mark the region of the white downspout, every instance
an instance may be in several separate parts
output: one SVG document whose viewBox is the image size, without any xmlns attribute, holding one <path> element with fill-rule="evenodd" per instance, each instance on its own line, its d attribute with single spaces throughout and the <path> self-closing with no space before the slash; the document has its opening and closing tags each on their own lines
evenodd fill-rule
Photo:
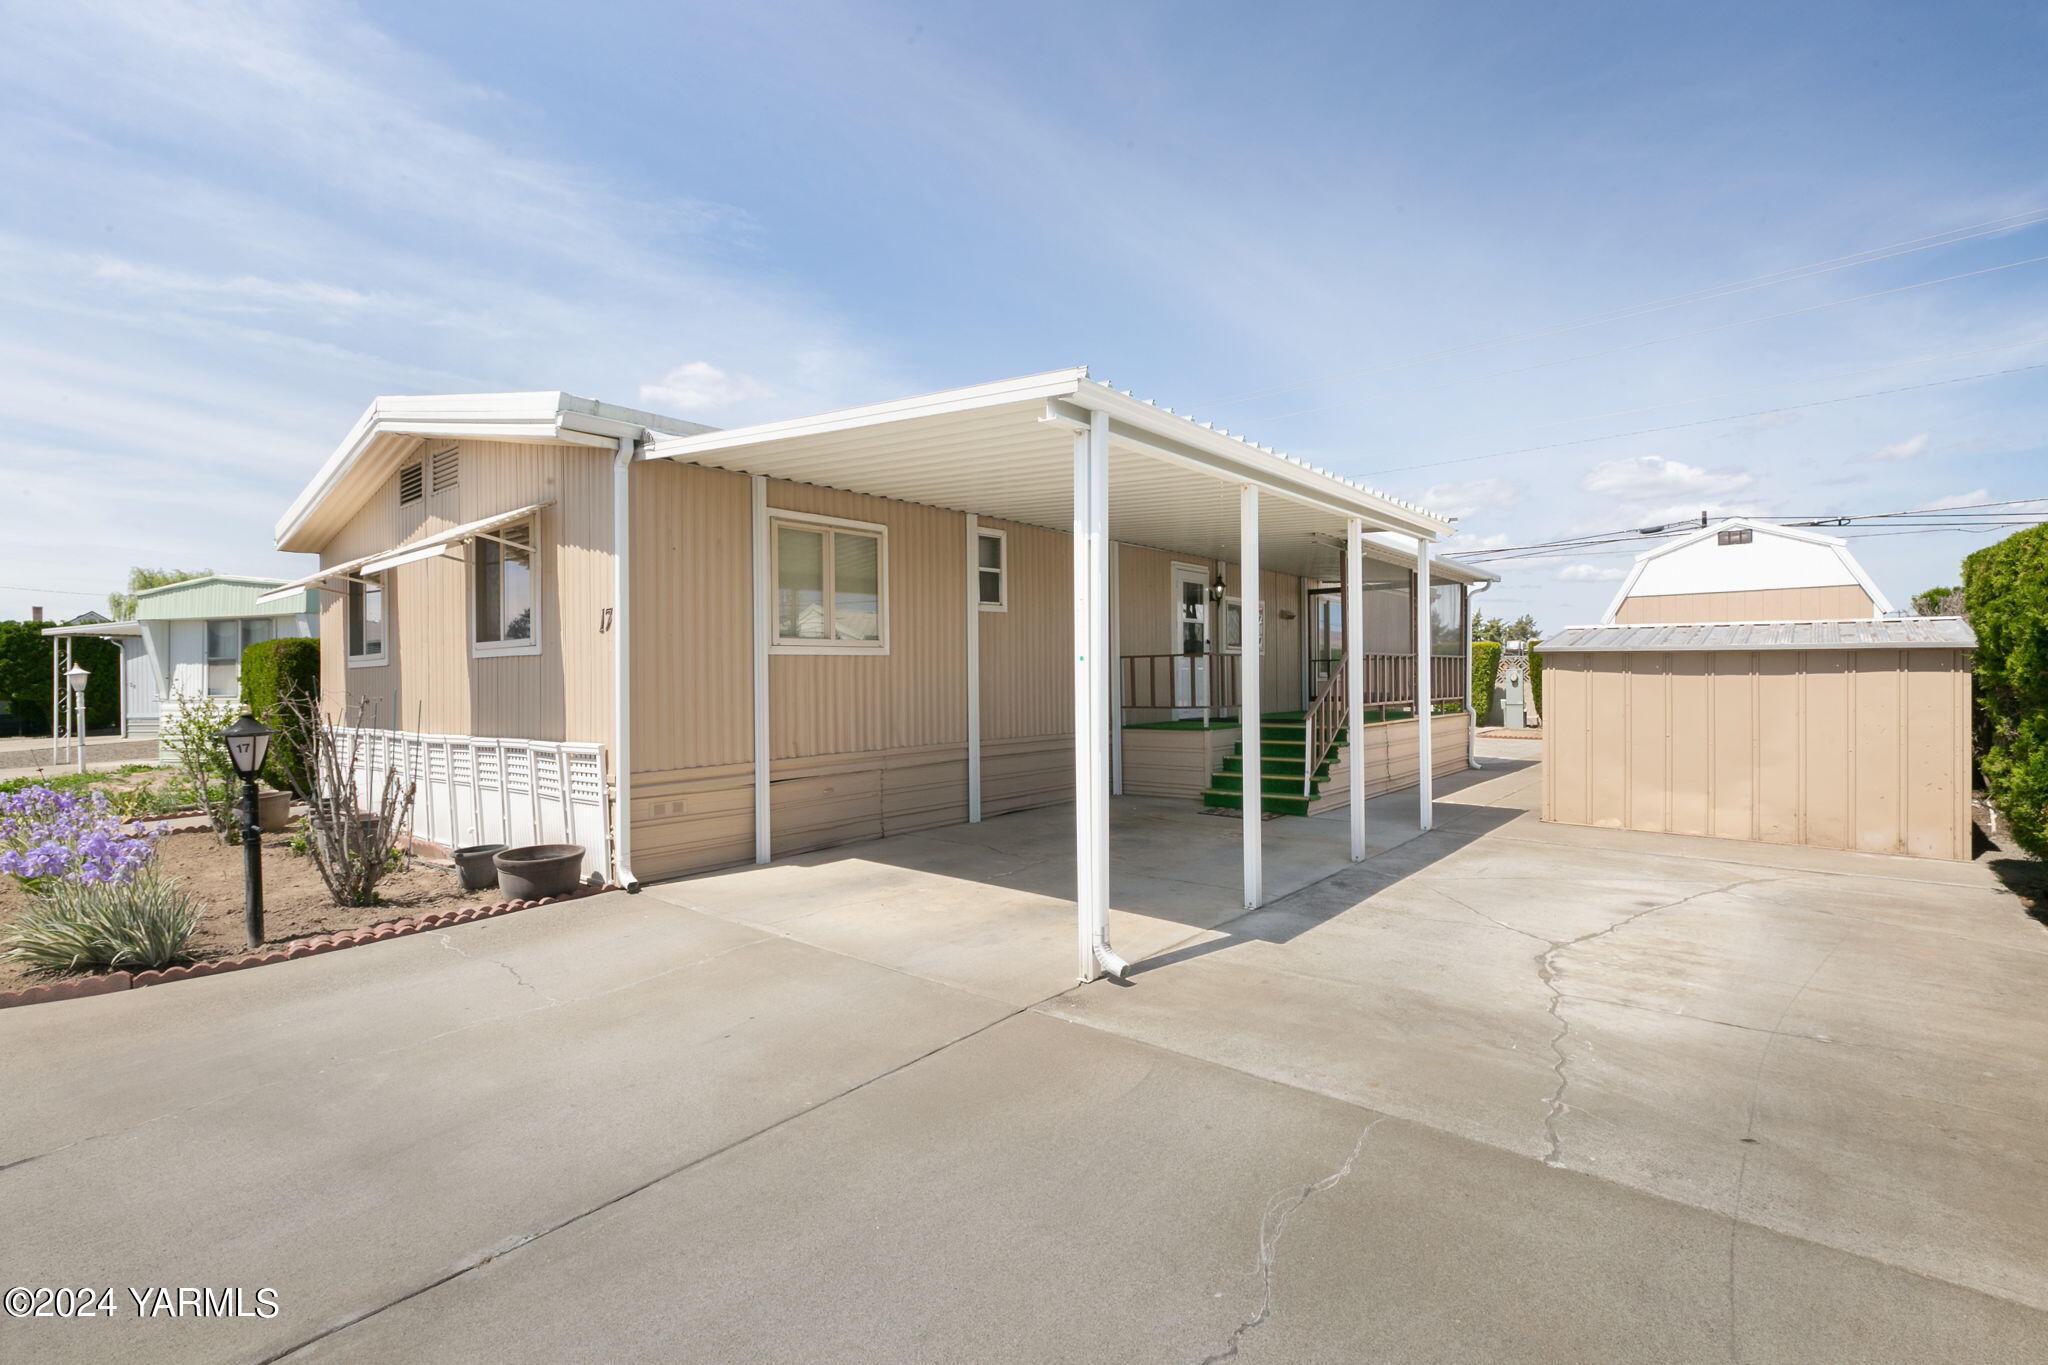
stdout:
<svg viewBox="0 0 2048 1365">
<path fill-rule="evenodd" d="M 1468 768 L 1479 769 L 1483 766 L 1476 755 L 1476 735 L 1479 714 L 1472 688 L 1473 634 L 1473 616 L 1472 600 L 1493 585 L 1487 580 L 1467 584 L 1465 589 L 1464 660 L 1467 697 L 1468 733 Z"/>
<path fill-rule="evenodd" d="M 630 585 L 631 528 L 630 474 L 639 437 L 619 437 L 613 472 L 613 597 L 614 667 L 613 690 L 614 724 L 613 757 L 616 798 L 613 834 L 614 880 L 629 893 L 637 894 L 641 886 L 631 867 L 631 801 L 632 797 Z"/>
</svg>

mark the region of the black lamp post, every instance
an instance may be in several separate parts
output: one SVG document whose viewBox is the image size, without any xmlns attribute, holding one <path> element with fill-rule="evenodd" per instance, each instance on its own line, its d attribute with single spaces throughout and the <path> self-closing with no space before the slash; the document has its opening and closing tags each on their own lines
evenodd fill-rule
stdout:
<svg viewBox="0 0 2048 1365">
<path fill-rule="evenodd" d="M 246 712 L 220 734 L 229 753 L 231 766 L 243 783 L 243 842 L 245 861 L 245 928 L 250 948 L 259 947 L 263 940 L 263 921 L 260 835 L 256 780 L 262 771 L 273 732 Z"/>
</svg>

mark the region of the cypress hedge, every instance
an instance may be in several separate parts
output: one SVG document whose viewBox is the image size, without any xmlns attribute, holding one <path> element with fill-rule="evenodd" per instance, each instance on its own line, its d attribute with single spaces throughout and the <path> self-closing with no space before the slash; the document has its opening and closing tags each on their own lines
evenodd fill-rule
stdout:
<svg viewBox="0 0 2048 1365">
<path fill-rule="evenodd" d="M 55 622 L 0 621 L 0 701 L 26 734 L 49 734 L 50 724 L 52 641 L 42 633 Z M 90 637 L 75 637 L 72 641 L 73 660 L 90 672 L 86 693 L 88 728 L 97 729 L 118 725 L 120 713 L 121 656 L 119 647 L 111 641 Z"/>
<path fill-rule="evenodd" d="M 1494 688 L 1498 677 L 1502 647 L 1498 641 L 1475 641 L 1471 644 L 1470 702 L 1479 722 L 1484 724 L 1491 713 Z"/>
<path fill-rule="evenodd" d="M 1964 596 L 1978 643 L 1975 659 L 1978 764 L 1988 795 L 2008 823 L 2016 843 L 2037 857 L 2048 858 L 2048 526 L 2034 527 L 1974 553 L 1964 561 Z"/>
<path fill-rule="evenodd" d="M 241 664 L 242 701 L 252 715 L 276 732 L 265 767 L 265 780 L 274 788 L 305 794 L 310 785 L 307 765 L 310 743 L 303 717 L 289 703 L 296 701 L 308 707 L 318 702 L 320 683 L 320 649 L 318 640 L 291 636 L 252 644 L 244 651 Z"/>
<path fill-rule="evenodd" d="M 1533 639 L 1527 654 L 1527 674 L 1530 698 L 1539 722 L 1543 715 L 1542 694 L 1542 665 L 1540 656 L 1533 647 L 1534 643 Z"/>
</svg>

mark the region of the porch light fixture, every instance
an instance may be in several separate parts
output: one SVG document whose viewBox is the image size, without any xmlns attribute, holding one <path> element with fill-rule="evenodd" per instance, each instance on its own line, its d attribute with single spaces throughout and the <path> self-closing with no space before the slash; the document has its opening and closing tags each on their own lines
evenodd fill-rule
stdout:
<svg viewBox="0 0 2048 1365">
<path fill-rule="evenodd" d="M 1226 596 L 1226 585 L 1223 575 L 1219 571 L 1210 589 L 1210 595 L 1212 602 L 1220 604 Z"/>
<path fill-rule="evenodd" d="M 221 733 L 220 737 L 228 752 L 232 768 L 243 784 L 243 820 L 242 838 L 245 867 L 245 932 L 251 949 L 263 942 L 263 913 L 260 832 L 256 780 L 261 773 L 274 732 L 246 712 Z"/>
<path fill-rule="evenodd" d="M 85 772 L 85 737 L 86 723 L 85 694 L 90 675 L 87 669 L 75 663 L 64 675 L 72 697 L 74 721 L 74 741 L 76 772 Z"/>
</svg>

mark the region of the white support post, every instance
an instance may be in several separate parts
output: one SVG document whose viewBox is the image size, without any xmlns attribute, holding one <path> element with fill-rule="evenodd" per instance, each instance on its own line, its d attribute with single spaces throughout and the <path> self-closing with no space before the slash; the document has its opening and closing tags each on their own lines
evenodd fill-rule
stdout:
<svg viewBox="0 0 2048 1365">
<path fill-rule="evenodd" d="M 1107 422 L 1104 414 L 1093 414 L 1089 431 L 1076 436 L 1073 475 L 1073 624 L 1075 757 L 1075 896 L 1077 912 L 1079 978 L 1092 981 L 1105 964 L 1098 957 L 1106 949 L 1107 907 L 1106 845 L 1108 764 L 1106 723 L 1107 677 L 1101 652 L 1107 625 L 1098 550 L 1106 532 L 1105 510 L 1100 504 L 1098 466 L 1107 464 Z"/>
<path fill-rule="evenodd" d="M 1120 588 L 1120 546 L 1111 540 L 1108 544 L 1108 572 L 1107 581 L 1110 645 L 1106 661 L 1111 670 L 1111 795 L 1123 795 L 1123 759 L 1125 699 L 1121 641 Z"/>
<path fill-rule="evenodd" d="M 1263 899 L 1262 832 L 1262 731 L 1260 595 L 1261 583 L 1258 488 L 1245 484 L 1240 491 L 1240 723 L 1243 750 L 1242 825 L 1243 898 L 1246 910 L 1258 909 Z"/>
<path fill-rule="evenodd" d="M 1098 708 L 1094 722 L 1094 746 L 1098 758 L 1090 782 L 1096 797 L 1093 826 L 1095 949 L 1097 965 L 1111 976 L 1122 978 L 1129 969 L 1109 948 L 1111 731 L 1111 650 L 1109 520 L 1109 416 L 1099 411 L 1091 413 L 1089 465 L 1090 485 L 1090 525 L 1091 659 L 1090 686 Z"/>
<path fill-rule="evenodd" d="M 771 779 L 772 751 L 770 729 L 769 644 L 772 621 L 770 550 L 766 476 L 751 475 L 752 531 L 751 535 L 753 620 L 752 679 L 755 863 L 767 864 L 772 858 L 772 824 Z"/>
<path fill-rule="evenodd" d="M 966 573 L 965 577 L 967 802 L 968 823 L 980 823 L 982 816 L 982 790 L 980 646 L 980 532 L 978 515 L 968 514 L 966 518 Z"/>
<path fill-rule="evenodd" d="M 1349 802 L 1351 858 L 1355 863 L 1366 859 L 1365 772 L 1362 725 L 1364 687 L 1363 529 L 1361 519 L 1351 517 L 1347 524 L 1345 595 L 1342 613 L 1346 666 L 1346 703 L 1349 751 Z"/>
<path fill-rule="evenodd" d="M 1416 713 L 1418 752 L 1418 782 L 1419 828 L 1426 832 L 1433 828 L 1433 757 L 1431 727 L 1432 695 L 1431 615 L 1430 610 L 1430 540 L 1419 535 L 1416 539 L 1415 613 Z"/>
</svg>

